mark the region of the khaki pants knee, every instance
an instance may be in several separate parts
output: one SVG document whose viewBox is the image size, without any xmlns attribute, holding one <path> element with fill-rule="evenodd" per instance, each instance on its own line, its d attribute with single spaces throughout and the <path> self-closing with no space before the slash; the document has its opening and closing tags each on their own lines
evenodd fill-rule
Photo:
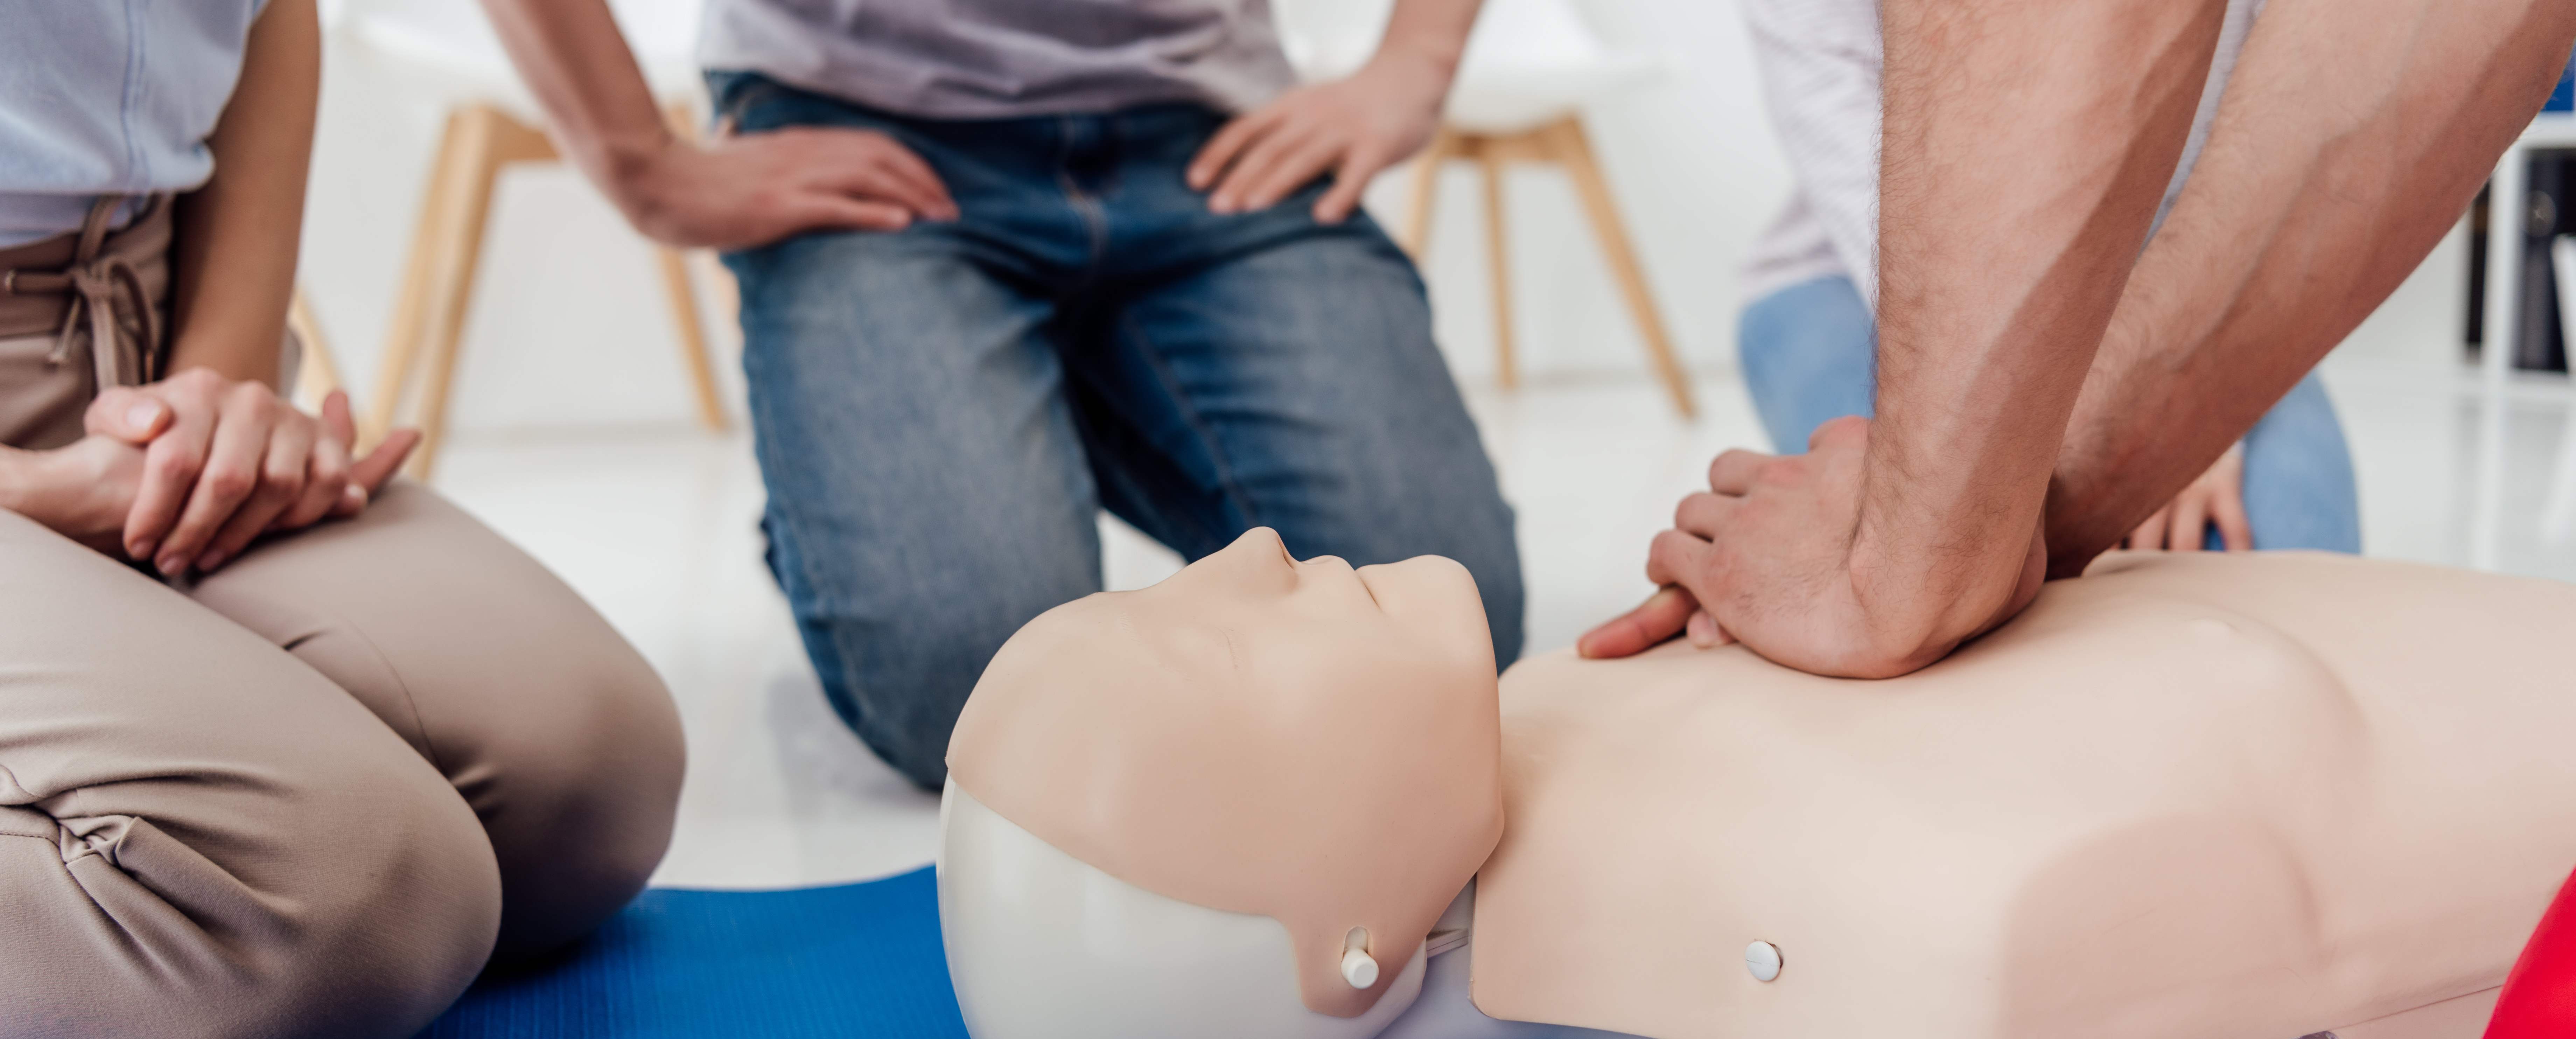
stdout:
<svg viewBox="0 0 2576 1039">
<path fill-rule="evenodd" d="M 666 688 L 643 658 L 573 591 L 532 559 L 443 498 L 416 484 L 397 481 L 354 521 L 328 524 L 257 547 L 190 590 L 195 600 L 289 651 L 355 697 L 442 773 L 482 820 L 504 884 L 497 961 L 542 953 L 586 934 L 636 895 L 668 847 L 684 768 L 679 719 Z"/>
<path fill-rule="evenodd" d="M 182 596 L 11 513 L 0 512 L 0 887 L 0 1036 L 410 1036 L 453 999 L 482 967 L 500 924 L 501 878 L 476 817 L 443 777 L 365 707 L 312 668 Z"/>
</svg>

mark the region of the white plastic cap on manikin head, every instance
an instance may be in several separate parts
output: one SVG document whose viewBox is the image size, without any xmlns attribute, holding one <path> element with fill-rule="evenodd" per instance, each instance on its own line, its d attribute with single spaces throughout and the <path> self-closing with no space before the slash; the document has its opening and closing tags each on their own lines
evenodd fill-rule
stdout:
<svg viewBox="0 0 2576 1039">
<path fill-rule="evenodd" d="M 1424 936 L 1501 837 L 1499 721 L 1490 644 L 1474 583 L 1456 563 L 1432 557 L 1355 570 L 1336 558 L 1294 561 L 1274 533 L 1260 528 L 1149 590 L 1091 596 L 1036 618 L 999 651 L 962 713 L 950 749 L 938 876 L 944 940 L 960 1008 L 975 1039 L 1197 1039 L 1367 1039 L 1402 1014 L 1421 988 Z"/>
<path fill-rule="evenodd" d="M 953 983 L 969 1035 L 979 1039 L 1371 1039 L 1415 1003 L 1426 967 L 1418 950 L 1376 1003 L 1359 1017 L 1343 1018 L 1310 1011 L 1299 1001 L 1293 950 L 1286 929 L 1272 917 L 1206 908 L 1144 890 L 1075 859 L 988 809 L 950 781 L 943 793 L 938 881 L 941 926 Z"/>
</svg>

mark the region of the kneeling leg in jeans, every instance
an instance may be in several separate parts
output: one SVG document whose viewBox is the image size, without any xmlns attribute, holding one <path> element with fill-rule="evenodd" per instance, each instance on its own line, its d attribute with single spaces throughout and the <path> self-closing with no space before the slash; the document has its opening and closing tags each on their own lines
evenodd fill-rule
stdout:
<svg viewBox="0 0 2576 1039">
<path fill-rule="evenodd" d="M 1002 642 L 1041 611 L 1101 589 L 1096 513 L 1105 505 L 1190 559 L 1212 551 L 1249 526 L 1273 525 L 1298 555 L 1337 554 L 1360 566 L 1425 553 L 1452 555 L 1476 573 L 1503 662 L 1517 656 L 1521 603 L 1510 517 L 1473 428 L 1429 338 L 1427 305 L 1411 268 L 1371 225 L 1301 236 L 1127 293 L 1100 293 L 1089 307 L 1062 306 L 991 268 L 981 246 L 941 231 L 811 235 L 728 258 L 741 280 L 759 456 L 772 498 L 766 518 L 772 563 L 833 706 L 872 749 L 919 785 L 939 785 L 950 728 L 983 667 Z"/>
</svg>

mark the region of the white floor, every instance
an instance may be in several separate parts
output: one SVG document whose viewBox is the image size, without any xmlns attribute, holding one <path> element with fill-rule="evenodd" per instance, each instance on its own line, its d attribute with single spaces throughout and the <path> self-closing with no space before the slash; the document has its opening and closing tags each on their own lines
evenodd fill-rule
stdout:
<svg viewBox="0 0 2576 1039">
<path fill-rule="evenodd" d="M 692 754 L 676 839 L 655 883 L 691 887 L 796 887 L 881 877 L 927 864 L 933 851 L 936 803 L 874 760 L 830 712 L 797 643 L 784 603 L 762 566 L 755 522 L 763 496 L 745 436 L 720 437 L 682 427 L 460 438 L 443 461 L 438 486 L 554 568 L 596 604 L 658 667 L 680 702 Z M 1677 419 L 1654 386 L 1640 379 L 1533 384 L 1514 394 L 1470 386 L 1472 401 L 1520 518 L 1532 652 L 1558 647 L 1649 591 L 1641 575 L 1644 545 L 1720 449 L 1762 444 L 1741 387 L 1727 377 L 1699 384 L 1703 413 L 1695 424 Z M 2576 581 L 2576 392 L 2563 377 L 2519 380 L 2493 410 L 2467 370 L 2330 360 L 2326 378 L 2346 421 L 2360 471 L 2367 551 L 2379 556 L 2464 565 L 2483 559 L 2504 570 Z M 1148 585 L 1178 566 L 1170 553 L 1109 520 L 1106 568 L 1113 588 Z M 2500 429 L 2501 453 L 2483 446 Z"/>
</svg>

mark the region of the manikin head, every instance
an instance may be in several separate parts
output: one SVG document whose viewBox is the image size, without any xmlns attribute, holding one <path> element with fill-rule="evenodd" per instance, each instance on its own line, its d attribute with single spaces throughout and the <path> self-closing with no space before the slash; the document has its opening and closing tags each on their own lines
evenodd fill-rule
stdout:
<svg viewBox="0 0 2576 1039">
<path fill-rule="evenodd" d="M 1355 570 L 1335 557 L 1296 562 L 1273 531 L 1260 528 L 1145 591 L 1097 594 L 1040 615 L 1001 648 L 965 707 L 951 742 L 939 881 L 950 969 L 969 1028 L 978 1038 L 1187 1035 L 1364 1038 L 1385 1027 L 1419 992 L 1423 937 L 1501 837 L 1498 707 L 1489 633 L 1473 581 L 1457 563 L 1431 556 Z"/>
</svg>

